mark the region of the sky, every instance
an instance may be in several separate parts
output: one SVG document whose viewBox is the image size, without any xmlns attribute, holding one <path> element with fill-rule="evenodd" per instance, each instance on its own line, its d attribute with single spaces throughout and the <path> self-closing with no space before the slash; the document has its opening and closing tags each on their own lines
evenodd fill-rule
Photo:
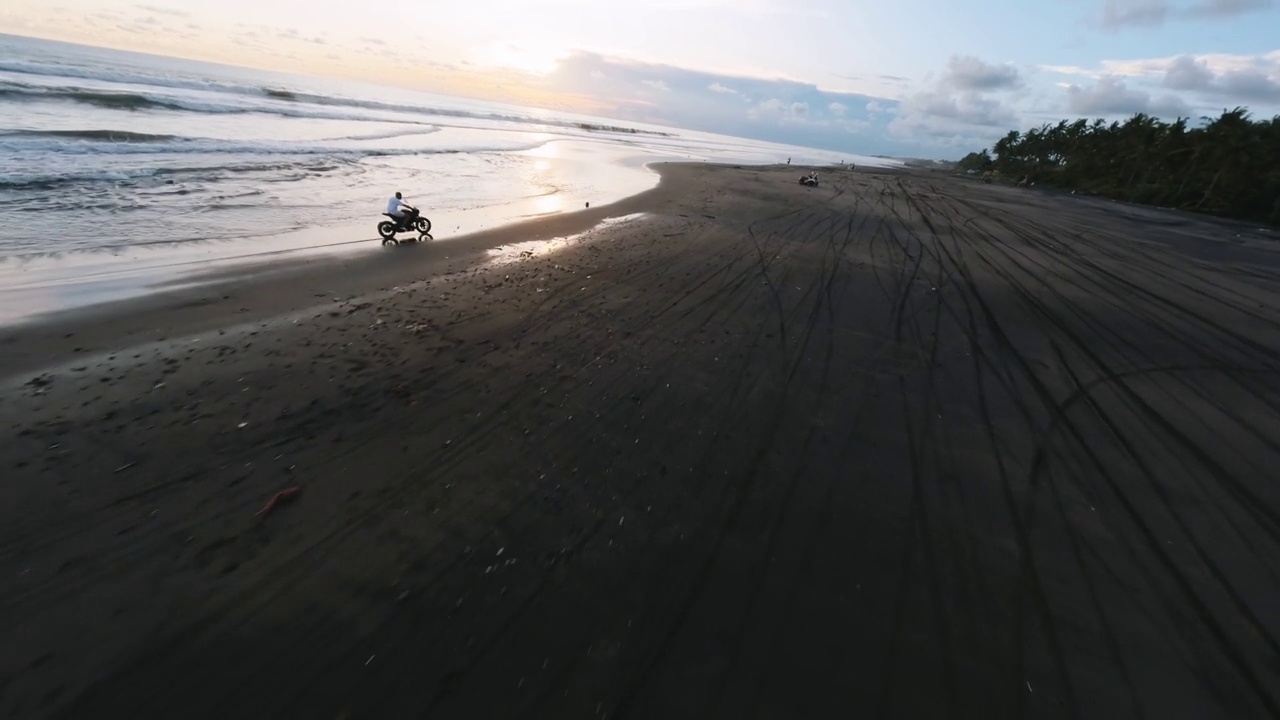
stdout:
<svg viewBox="0 0 1280 720">
<path fill-rule="evenodd" d="M 260 68 L 349 79 L 866 154 L 953 158 L 986 146 L 1012 129 L 1022 130 L 1066 118 L 1123 118 L 1139 111 L 1167 119 L 1213 115 L 1243 105 L 1257 117 L 1280 115 L 1280 0 L 767 0 L 205 0 L 4 0 L 0 7 L 0 32 Z"/>
</svg>

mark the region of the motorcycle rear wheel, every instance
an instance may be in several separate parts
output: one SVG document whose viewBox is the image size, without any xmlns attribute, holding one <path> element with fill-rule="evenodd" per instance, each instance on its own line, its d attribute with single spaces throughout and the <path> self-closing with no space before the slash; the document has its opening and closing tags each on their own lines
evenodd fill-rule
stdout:
<svg viewBox="0 0 1280 720">
<path fill-rule="evenodd" d="M 396 225 L 390 221 L 382 221 L 377 225 L 377 229 L 380 236 L 385 239 L 393 239 L 396 233 Z"/>
</svg>

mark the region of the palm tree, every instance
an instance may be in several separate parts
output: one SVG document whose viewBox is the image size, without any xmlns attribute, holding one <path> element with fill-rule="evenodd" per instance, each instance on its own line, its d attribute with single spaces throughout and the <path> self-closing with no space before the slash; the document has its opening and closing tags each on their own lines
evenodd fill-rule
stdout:
<svg viewBox="0 0 1280 720">
<path fill-rule="evenodd" d="M 1023 132 L 1012 130 L 987 150 L 967 156 L 964 162 L 976 169 L 989 167 L 1007 177 L 1026 178 L 1057 187 L 1092 191 L 1115 198 L 1170 206 L 1280 225 L 1280 116 L 1264 121 L 1253 121 L 1244 107 L 1238 107 L 1215 118 L 1203 118 L 1195 128 L 1186 117 L 1167 123 L 1141 112 L 1123 122 L 1079 119 L 1043 125 Z"/>
</svg>

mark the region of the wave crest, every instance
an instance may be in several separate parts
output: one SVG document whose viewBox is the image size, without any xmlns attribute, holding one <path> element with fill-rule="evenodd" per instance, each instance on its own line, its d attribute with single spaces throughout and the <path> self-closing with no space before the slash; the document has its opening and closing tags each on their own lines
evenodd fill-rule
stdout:
<svg viewBox="0 0 1280 720">
<path fill-rule="evenodd" d="M 310 94 L 275 88 L 256 88 L 249 92 L 203 91 L 214 98 L 196 100 L 163 94 L 105 90 L 76 87 L 0 83 L 0 100 L 73 102 L 105 108 L 132 111 L 160 110 L 215 114 L 238 113 L 260 113 L 291 117 L 338 120 L 377 121 L 428 125 L 427 121 L 406 116 L 427 116 L 503 122 L 524 125 L 637 135 L 668 136 L 672 133 L 625 126 L 558 118 L 542 118 L 511 113 L 484 112 L 426 105 L 405 104 L 358 100 Z M 395 117 L 380 117 L 371 113 L 393 113 Z"/>
<path fill-rule="evenodd" d="M 173 142 L 182 139 L 173 135 L 140 133 L 117 130 L 104 130 L 48 130 L 32 131 L 28 130 L 8 131 L 0 131 L 0 140 L 7 138 L 49 138 L 71 140 L 82 140 L 112 143 L 150 143 Z"/>
</svg>

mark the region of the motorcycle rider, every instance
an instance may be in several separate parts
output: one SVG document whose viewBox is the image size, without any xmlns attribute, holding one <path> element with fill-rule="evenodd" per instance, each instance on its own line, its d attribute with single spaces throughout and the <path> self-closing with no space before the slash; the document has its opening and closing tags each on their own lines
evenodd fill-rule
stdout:
<svg viewBox="0 0 1280 720">
<path fill-rule="evenodd" d="M 401 192 L 396 192 L 393 198 L 389 199 L 386 214 L 393 218 L 401 229 L 407 229 L 408 225 L 417 214 L 418 210 L 403 201 Z"/>
</svg>

